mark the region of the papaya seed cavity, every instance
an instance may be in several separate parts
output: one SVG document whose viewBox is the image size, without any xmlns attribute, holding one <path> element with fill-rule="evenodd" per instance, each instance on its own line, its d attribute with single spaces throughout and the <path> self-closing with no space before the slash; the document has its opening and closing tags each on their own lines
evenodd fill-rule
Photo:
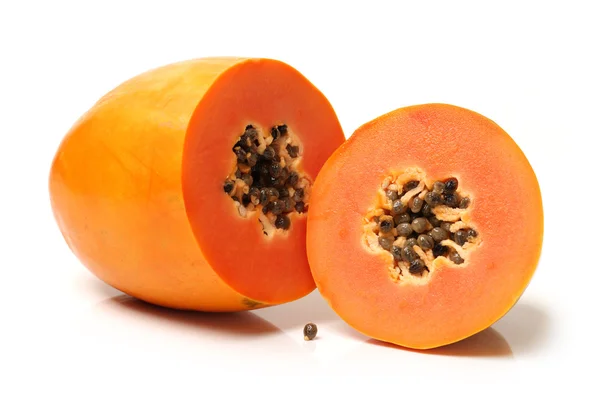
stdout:
<svg viewBox="0 0 600 402">
<path fill-rule="evenodd" d="M 257 215 L 265 235 L 270 236 L 279 231 L 288 231 L 292 223 L 291 214 L 302 214 L 307 212 L 311 184 L 312 182 L 306 173 L 299 168 L 302 157 L 302 144 L 286 124 L 273 125 L 269 130 L 263 130 L 258 125 L 248 124 L 232 148 L 235 162 L 231 172 L 226 178 L 223 184 L 223 190 L 232 200 L 240 216 L 246 219 Z"/>
<path fill-rule="evenodd" d="M 403 283 L 426 283 L 432 272 L 441 264 L 457 267 L 464 266 L 470 252 L 482 242 L 479 234 L 472 224 L 467 223 L 473 198 L 461 189 L 458 179 L 454 176 L 432 179 L 427 177 L 421 169 L 412 168 L 398 174 L 391 174 L 383 180 L 375 205 L 368 212 L 364 219 L 364 242 L 371 251 L 387 253 L 392 256 L 392 264 L 389 269 L 392 280 Z"/>
</svg>

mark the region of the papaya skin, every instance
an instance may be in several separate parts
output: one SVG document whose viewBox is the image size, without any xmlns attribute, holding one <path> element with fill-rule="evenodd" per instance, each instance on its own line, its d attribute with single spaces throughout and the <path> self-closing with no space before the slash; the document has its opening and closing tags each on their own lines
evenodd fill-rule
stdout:
<svg viewBox="0 0 600 402">
<path fill-rule="evenodd" d="M 490 119 L 470 110 L 447 104 L 426 104 L 402 108 L 383 115 L 357 129 L 349 139 L 332 154 L 321 170 L 313 187 L 313 203 L 307 226 L 307 251 L 312 273 L 319 291 L 338 315 L 359 332 L 378 340 L 413 349 L 429 349 L 457 342 L 487 328 L 507 313 L 519 299 L 530 282 L 539 262 L 543 238 L 543 213 L 541 193 L 535 173 L 522 151 L 506 132 Z M 367 250 L 362 239 L 364 219 L 384 178 L 391 171 L 400 171 L 412 167 L 423 169 L 430 178 L 457 177 L 460 184 L 472 197 L 471 219 L 478 229 L 482 241 L 460 268 L 442 264 L 431 274 L 428 283 L 419 285 L 400 285 L 390 279 L 388 268 L 391 258 L 386 252 L 377 253 Z"/>
<path fill-rule="evenodd" d="M 277 60 L 229 57 L 216 57 L 183 61 L 156 68 L 134 77 L 118 86 L 103 97 L 73 125 L 60 144 L 50 169 L 49 186 L 51 204 L 57 224 L 69 248 L 89 270 L 101 280 L 127 294 L 153 304 L 178 309 L 223 312 L 248 310 L 291 301 L 310 293 L 315 287 L 306 261 L 292 266 L 289 270 L 304 269 L 295 275 L 303 279 L 294 284 L 275 287 L 276 297 L 270 297 L 268 289 L 260 289 L 265 300 L 257 300 L 223 280 L 206 258 L 194 235 L 186 207 L 186 195 L 182 186 L 182 177 L 185 143 L 189 138 L 189 121 L 212 87 L 225 82 L 234 86 L 237 74 L 249 65 L 260 65 L 275 71 L 283 70 L 293 76 L 302 77 L 302 83 L 317 91 L 293 68 Z M 215 157 L 235 161 L 230 143 L 229 152 Z M 188 157 L 188 163 L 194 163 L 193 158 Z M 218 190 L 222 194 L 222 182 Z"/>
</svg>

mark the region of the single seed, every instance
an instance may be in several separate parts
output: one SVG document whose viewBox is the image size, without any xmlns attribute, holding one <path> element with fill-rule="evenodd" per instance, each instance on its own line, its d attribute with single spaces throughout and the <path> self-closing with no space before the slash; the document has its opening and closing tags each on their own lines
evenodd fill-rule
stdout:
<svg viewBox="0 0 600 402">
<path fill-rule="evenodd" d="M 394 238 L 392 237 L 387 237 L 379 236 L 379 237 L 378 241 L 380 246 L 384 249 L 390 251 L 393 245 Z"/>
<path fill-rule="evenodd" d="M 385 216 L 380 219 L 379 226 L 379 231 L 382 233 L 389 233 L 393 228 L 393 220 L 391 216 Z"/>
<path fill-rule="evenodd" d="M 455 178 L 450 178 L 444 181 L 444 192 L 449 193 L 453 193 L 458 187 L 458 180 Z"/>
<path fill-rule="evenodd" d="M 421 274 L 422 274 L 425 269 L 425 263 L 420 259 L 416 259 L 410 263 L 409 270 L 410 273 L 414 275 Z"/>
<path fill-rule="evenodd" d="M 394 216 L 394 221 L 396 225 L 400 224 L 401 223 L 410 223 L 411 221 L 411 219 L 410 214 L 406 213 L 401 213 L 401 214 Z"/>
<path fill-rule="evenodd" d="M 450 228 L 451 228 L 452 223 L 448 222 L 442 222 L 440 225 L 441 228 L 445 230 L 449 233 L 451 232 Z"/>
<path fill-rule="evenodd" d="M 439 243 L 435 245 L 432 250 L 434 258 L 436 258 L 444 255 L 448 250 L 447 246 L 445 246 L 443 245 Z"/>
<path fill-rule="evenodd" d="M 466 209 L 470 204 L 470 198 L 468 197 L 466 197 L 462 199 L 459 204 L 459 208 L 464 209 Z"/>
<path fill-rule="evenodd" d="M 417 180 L 412 180 L 404 184 L 403 188 L 403 192 L 405 193 L 415 188 L 419 185 L 419 181 Z"/>
<path fill-rule="evenodd" d="M 415 260 L 418 259 L 418 254 L 414 251 L 412 247 L 409 247 L 405 246 L 402 250 L 401 252 L 402 258 L 405 262 L 411 263 Z"/>
<path fill-rule="evenodd" d="M 436 181 L 433 185 L 433 190 L 431 190 L 435 193 L 440 194 L 444 191 L 445 185 L 444 183 L 440 181 Z"/>
<path fill-rule="evenodd" d="M 424 203 L 421 209 L 421 214 L 426 217 L 431 217 L 432 215 L 432 213 L 430 205 L 426 203 Z"/>
<path fill-rule="evenodd" d="M 404 213 L 407 209 L 408 207 L 402 203 L 400 199 L 397 199 L 393 201 L 392 206 L 392 214 L 396 215 Z"/>
<path fill-rule="evenodd" d="M 234 151 L 238 162 L 242 162 L 240 163 L 246 162 L 247 158 L 247 153 L 245 150 L 240 147 L 236 147 Z"/>
<path fill-rule="evenodd" d="M 279 125 L 278 128 L 279 131 L 282 136 L 286 135 L 288 132 L 288 128 L 286 124 L 281 124 L 283 125 Z"/>
<path fill-rule="evenodd" d="M 248 206 L 249 203 L 250 205 L 251 200 L 249 194 L 243 194 L 242 197 L 242 203 L 244 207 Z"/>
<path fill-rule="evenodd" d="M 247 163 L 250 167 L 254 167 L 257 164 L 258 160 L 258 155 L 255 153 L 250 153 L 248 157 L 247 158 Z"/>
<path fill-rule="evenodd" d="M 395 246 L 392 246 L 391 252 L 393 256 L 395 261 L 400 261 L 402 258 L 402 250 L 400 247 L 393 245 Z"/>
<path fill-rule="evenodd" d="M 271 135 L 275 141 L 280 135 L 280 133 L 277 127 L 275 125 L 271 130 Z"/>
<path fill-rule="evenodd" d="M 266 215 L 269 211 L 272 206 L 272 203 L 267 203 L 269 204 L 264 205 L 262 209 L 263 214 L 265 214 Z"/>
<path fill-rule="evenodd" d="M 264 159 L 270 161 L 275 159 L 276 155 L 276 153 L 272 146 L 267 146 L 264 151 L 262 156 L 263 156 Z"/>
<path fill-rule="evenodd" d="M 247 125 L 245 129 L 245 134 L 250 140 L 254 140 L 257 139 L 258 135 L 258 132 L 255 127 L 251 125 Z"/>
<path fill-rule="evenodd" d="M 299 202 L 303 200 L 304 194 L 304 190 L 302 189 L 297 189 L 294 194 L 293 198 L 295 202 Z"/>
<path fill-rule="evenodd" d="M 294 207 L 295 209 L 298 213 L 302 213 L 304 210 L 305 206 L 304 202 L 300 201 L 301 202 L 297 202 Z"/>
<path fill-rule="evenodd" d="M 440 227 L 434 227 L 430 232 L 430 236 L 432 237 L 435 242 L 440 242 L 449 238 L 449 235 L 447 231 Z"/>
<path fill-rule="evenodd" d="M 386 196 L 389 200 L 394 201 L 398 199 L 398 194 L 396 191 L 392 190 L 387 190 L 386 192 Z"/>
<path fill-rule="evenodd" d="M 409 207 L 413 213 L 419 213 L 423 205 L 423 201 L 422 199 L 418 197 L 413 197 L 409 202 Z"/>
<path fill-rule="evenodd" d="M 452 208 L 456 208 L 459 204 L 458 196 L 454 193 L 446 193 L 448 194 L 444 194 L 443 198 L 444 200 L 444 204 Z"/>
<path fill-rule="evenodd" d="M 418 236 L 417 240 L 417 244 L 425 251 L 433 248 L 435 244 L 433 239 L 431 235 L 422 234 Z"/>
<path fill-rule="evenodd" d="M 287 197 L 286 198 L 282 198 L 280 199 L 284 206 L 284 212 L 288 213 L 294 210 L 294 204 L 291 198 Z"/>
<path fill-rule="evenodd" d="M 399 236 L 408 237 L 413 231 L 413 229 L 410 223 L 400 223 L 396 228 L 398 235 Z"/>
<path fill-rule="evenodd" d="M 280 200 L 275 200 L 270 203 L 271 207 L 270 208 L 271 212 L 275 215 L 279 215 L 282 213 L 283 213 L 285 207 L 284 203 Z"/>
<path fill-rule="evenodd" d="M 412 227 L 415 232 L 420 234 L 428 230 L 428 228 L 430 225 L 429 221 L 426 218 L 421 217 L 414 219 L 412 222 Z"/>
<path fill-rule="evenodd" d="M 297 173 L 295 172 L 291 172 L 287 181 L 288 185 L 292 186 L 293 188 L 297 183 L 299 178 Z"/>
<path fill-rule="evenodd" d="M 436 192 L 428 192 L 425 196 L 425 201 L 429 206 L 434 207 L 438 205 L 442 202 L 442 198 L 440 194 Z"/>
<path fill-rule="evenodd" d="M 272 163 L 269 169 L 269 171 L 272 177 L 277 178 L 281 172 L 281 165 L 277 162 L 273 162 L 275 163 Z"/>
<path fill-rule="evenodd" d="M 317 330 L 317 325 L 313 323 L 309 323 L 305 325 L 303 332 L 305 341 L 313 340 L 316 337 L 318 329 Z"/>
<path fill-rule="evenodd" d="M 430 216 L 428 219 L 431 224 L 433 227 L 437 227 L 440 226 L 441 222 L 436 216 Z"/>
<path fill-rule="evenodd" d="M 269 198 L 270 201 L 273 201 L 278 199 L 279 197 L 279 193 L 277 189 L 272 187 L 271 187 L 267 189 L 267 194 Z"/>
<path fill-rule="evenodd" d="M 465 261 L 464 260 L 459 254 L 456 250 L 451 250 L 448 256 L 448 257 L 450 260 L 456 264 L 461 264 Z"/>
<path fill-rule="evenodd" d="M 286 215 L 280 215 L 276 218 L 275 223 L 275 227 L 281 229 L 285 230 L 289 229 L 291 223 L 289 217 Z"/>
<path fill-rule="evenodd" d="M 476 238 L 478 235 L 477 231 L 471 228 L 467 230 L 467 238 L 470 239 Z"/>
<path fill-rule="evenodd" d="M 246 185 L 250 186 L 253 184 L 253 180 L 252 176 L 246 173 L 247 174 L 243 174 L 241 178 L 242 180 Z"/>
<path fill-rule="evenodd" d="M 286 147 L 286 149 L 288 153 L 291 158 L 295 158 L 298 157 L 299 150 L 299 146 L 293 146 L 290 144 L 289 143 Z"/>
<path fill-rule="evenodd" d="M 260 191 L 259 189 L 255 187 L 251 187 L 249 193 L 252 204 L 257 205 L 260 203 Z"/>
<path fill-rule="evenodd" d="M 417 241 L 416 238 L 409 238 L 405 243 L 404 247 L 408 247 L 412 249 L 413 246 L 417 245 Z"/>
<path fill-rule="evenodd" d="M 223 187 L 223 189 L 225 193 L 229 193 L 233 190 L 234 186 L 234 183 L 230 181 L 226 181 Z"/>
<path fill-rule="evenodd" d="M 465 244 L 467 240 L 467 231 L 461 229 L 454 233 L 454 242 L 461 246 Z"/>
</svg>

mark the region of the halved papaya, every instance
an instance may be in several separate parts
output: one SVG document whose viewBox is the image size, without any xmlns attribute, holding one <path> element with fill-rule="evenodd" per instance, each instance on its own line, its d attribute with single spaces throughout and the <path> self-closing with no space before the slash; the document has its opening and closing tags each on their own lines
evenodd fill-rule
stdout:
<svg viewBox="0 0 600 402">
<path fill-rule="evenodd" d="M 319 291 L 332 307 L 350 326 L 375 339 L 415 349 L 428 349 L 456 342 L 487 328 L 505 314 L 517 301 L 531 280 L 540 258 L 543 235 L 543 214 L 541 194 L 536 176 L 524 153 L 505 131 L 491 120 L 473 111 L 448 104 L 426 104 L 402 108 L 381 116 L 357 129 L 349 139 L 332 154 L 321 170 L 314 184 L 307 233 L 307 250 L 310 266 Z"/>
<path fill-rule="evenodd" d="M 324 95 L 294 68 L 277 60 L 254 58 L 205 58 L 174 63 L 145 72 L 121 84 L 102 98 L 77 121 L 60 144 L 51 168 L 49 186 L 52 207 L 59 227 L 69 247 L 89 270 L 106 283 L 130 295 L 148 302 L 172 308 L 211 311 L 239 311 L 288 302 L 310 293 L 315 287 L 308 265 L 305 248 L 306 215 L 310 207 L 312 183 L 325 160 L 345 139 L 334 110 Z"/>
</svg>

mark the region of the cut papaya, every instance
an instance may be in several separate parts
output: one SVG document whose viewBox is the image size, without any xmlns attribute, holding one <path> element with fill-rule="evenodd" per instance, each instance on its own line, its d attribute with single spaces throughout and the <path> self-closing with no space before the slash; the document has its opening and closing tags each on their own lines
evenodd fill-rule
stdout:
<svg viewBox="0 0 600 402">
<path fill-rule="evenodd" d="M 61 143 L 52 164 L 49 182 L 52 209 L 60 230 L 71 250 L 91 272 L 110 285 L 130 295 L 151 303 L 173 308 L 210 311 L 239 311 L 288 302 L 310 293 L 315 287 L 308 265 L 305 247 L 306 217 L 312 201 L 311 184 L 325 160 L 345 139 L 335 113 L 325 96 L 300 73 L 285 63 L 269 59 L 237 58 L 204 58 L 166 65 L 143 73 L 121 84 L 102 98 L 76 122 Z"/>
<path fill-rule="evenodd" d="M 349 139 L 330 156 L 315 181 L 307 230 L 307 251 L 312 273 L 319 291 L 332 307 L 350 326 L 372 338 L 414 349 L 427 349 L 459 341 L 488 327 L 505 314 L 517 301 L 531 280 L 540 258 L 543 235 L 543 214 L 541 194 L 536 175 L 521 149 L 501 127 L 480 114 L 457 106 L 442 104 L 427 104 L 402 108 L 381 116 L 357 129 Z"/>
</svg>

